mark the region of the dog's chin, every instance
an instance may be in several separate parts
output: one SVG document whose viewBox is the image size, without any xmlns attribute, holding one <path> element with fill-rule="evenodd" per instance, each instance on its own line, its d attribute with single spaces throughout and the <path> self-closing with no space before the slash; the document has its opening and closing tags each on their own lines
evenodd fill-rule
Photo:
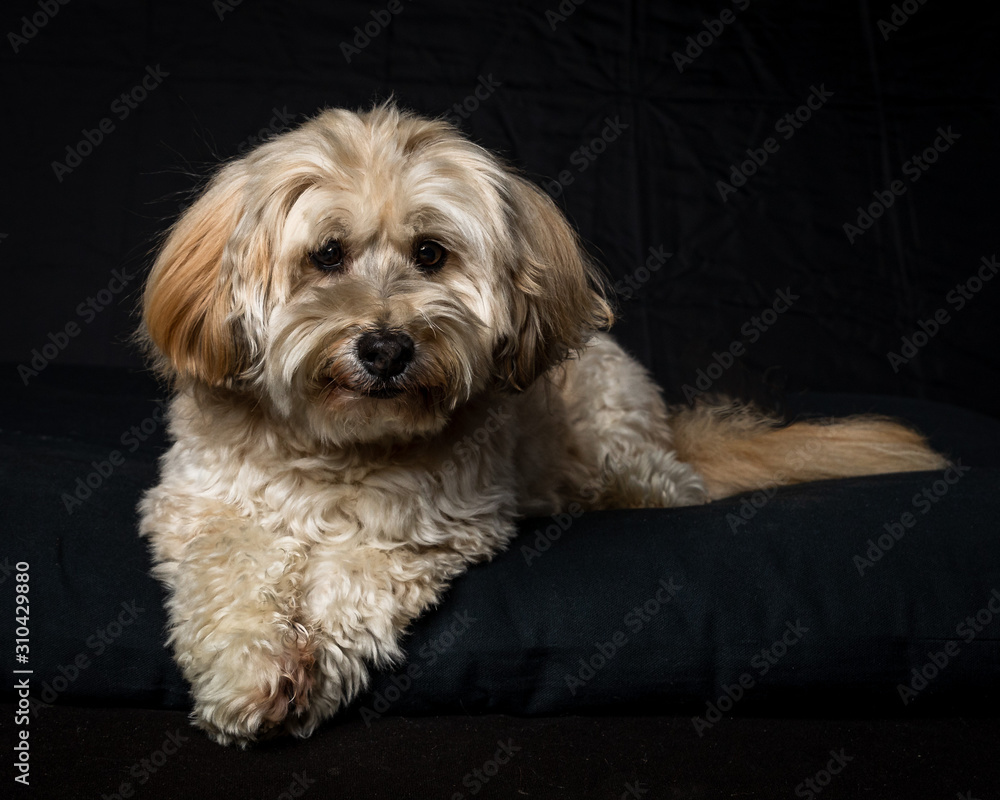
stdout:
<svg viewBox="0 0 1000 800">
<path fill-rule="evenodd" d="M 350 385 L 331 381 L 322 387 L 314 403 L 311 416 L 315 425 L 319 426 L 325 439 L 341 444 L 402 443 L 435 435 L 447 425 L 455 405 L 441 388 L 401 382 L 366 382 Z"/>
</svg>

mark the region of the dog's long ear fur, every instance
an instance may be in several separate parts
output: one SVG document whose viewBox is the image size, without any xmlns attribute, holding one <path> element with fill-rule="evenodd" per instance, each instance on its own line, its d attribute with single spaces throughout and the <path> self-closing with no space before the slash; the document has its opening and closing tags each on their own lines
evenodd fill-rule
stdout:
<svg viewBox="0 0 1000 800">
<path fill-rule="evenodd" d="M 575 232 L 553 201 L 536 186 L 512 173 L 508 183 L 508 195 L 512 216 L 511 238 L 513 247 L 510 307 L 515 335 L 502 342 L 497 355 L 500 379 L 504 388 L 520 391 L 528 387 L 537 377 L 584 345 L 594 331 L 611 326 L 613 313 L 606 299 L 602 281 L 595 267 L 585 253 Z"/>
<path fill-rule="evenodd" d="M 152 268 L 143 298 L 143 328 L 141 335 L 153 352 L 159 370 L 171 378 L 193 379 L 212 386 L 221 385 L 240 370 L 241 355 L 232 319 L 233 301 L 230 270 L 226 263 L 226 248 L 243 213 L 244 174 L 231 165 L 217 174 L 200 197 L 173 226 Z"/>
</svg>

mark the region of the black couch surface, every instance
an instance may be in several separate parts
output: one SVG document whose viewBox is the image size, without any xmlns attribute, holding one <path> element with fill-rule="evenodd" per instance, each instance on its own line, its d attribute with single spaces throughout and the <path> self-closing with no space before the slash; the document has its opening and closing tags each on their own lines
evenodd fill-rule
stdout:
<svg viewBox="0 0 1000 800">
<path fill-rule="evenodd" d="M 697 711 L 715 716 L 708 703 L 751 709 L 902 713 L 909 705 L 980 709 L 995 702 L 1000 663 L 995 629 L 960 627 L 967 615 L 1000 613 L 1000 551 L 993 544 L 1000 503 L 1000 422 L 946 405 L 871 397 L 830 397 L 829 411 L 909 412 L 921 418 L 935 445 L 955 464 L 943 472 L 885 475 L 762 490 L 697 508 L 619 511 L 523 520 L 520 535 L 504 554 L 460 577 L 437 610 L 415 623 L 407 645 L 409 660 L 393 674 L 381 676 L 354 709 L 367 720 L 388 713 L 498 712 L 537 715 L 589 710 Z M 33 602 L 61 613 L 42 615 L 34 625 L 39 697 L 49 704 L 78 700 L 186 709 L 187 691 L 162 643 L 165 622 L 161 592 L 148 575 L 149 560 L 135 530 L 135 509 L 142 491 L 156 481 L 155 459 L 165 445 L 159 388 L 144 376 L 55 368 L 35 390 L 31 404 L 14 392 L 0 409 L 16 425 L 0 430 L 3 458 L 2 493 L 18 559 L 32 563 Z M 914 675 L 950 640 L 959 651 L 924 690 Z M 74 414 L 57 422 L 68 396 L 75 398 Z M 915 681 L 918 689 L 912 698 L 897 688 Z M 116 434 L 108 419 L 133 421 Z M 823 397 L 798 398 L 816 410 Z"/>
</svg>

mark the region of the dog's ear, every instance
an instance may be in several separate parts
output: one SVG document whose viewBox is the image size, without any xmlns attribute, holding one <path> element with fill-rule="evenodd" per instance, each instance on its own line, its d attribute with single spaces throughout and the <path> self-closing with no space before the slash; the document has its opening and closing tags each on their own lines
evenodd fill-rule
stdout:
<svg viewBox="0 0 1000 800">
<path fill-rule="evenodd" d="M 585 253 L 575 232 L 550 197 L 537 187 L 517 175 L 509 175 L 508 198 L 510 204 L 512 257 L 509 301 L 513 335 L 505 337 L 498 346 L 496 360 L 501 386 L 516 391 L 526 389 L 534 379 L 584 345 L 594 331 L 611 326 L 613 316 L 598 272 Z"/>
<path fill-rule="evenodd" d="M 143 337 L 155 352 L 160 370 L 170 376 L 193 379 L 214 386 L 223 384 L 243 368 L 239 338 L 233 319 L 232 265 L 228 263 L 227 247 L 243 214 L 244 174 L 230 164 L 215 177 L 197 201 L 183 214 L 170 231 L 149 275 L 143 299 Z"/>
</svg>

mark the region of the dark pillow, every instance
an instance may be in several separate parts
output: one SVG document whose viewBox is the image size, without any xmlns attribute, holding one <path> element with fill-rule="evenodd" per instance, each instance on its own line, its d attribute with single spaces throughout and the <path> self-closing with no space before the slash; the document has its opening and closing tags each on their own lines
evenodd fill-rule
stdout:
<svg viewBox="0 0 1000 800">
<path fill-rule="evenodd" d="M 369 719 L 378 714 L 487 711 L 540 715 L 584 710 L 683 711 L 692 714 L 694 728 L 704 735 L 721 713 L 908 713 L 993 704 L 1000 665 L 995 617 L 1000 611 L 1000 549 L 997 545 L 1000 422 L 940 404 L 867 397 L 819 396 L 798 399 L 800 411 L 883 411 L 915 420 L 957 463 L 951 470 L 824 482 L 753 493 L 699 508 L 605 512 L 522 522 L 521 535 L 507 551 L 458 579 L 440 607 L 416 622 L 407 639 L 408 662 L 393 673 L 379 674 L 353 711 Z M 120 373 L 55 368 L 29 390 L 4 392 L 2 491 L 10 534 L 0 580 L 10 582 L 18 561 L 30 564 L 30 663 L 34 695 L 43 702 L 87 702 L 172 707 L 188 706 L 187 689 L 164 646 L 163 592 L 149 575 L 150 562 L 136 531 L 135 505 L 142 491 L 156 480 L 155 459 L 165 444 L 156 387 L 145 378 Z M 2 598 L 13 617 L 13 591 Z"/>
</svg>

